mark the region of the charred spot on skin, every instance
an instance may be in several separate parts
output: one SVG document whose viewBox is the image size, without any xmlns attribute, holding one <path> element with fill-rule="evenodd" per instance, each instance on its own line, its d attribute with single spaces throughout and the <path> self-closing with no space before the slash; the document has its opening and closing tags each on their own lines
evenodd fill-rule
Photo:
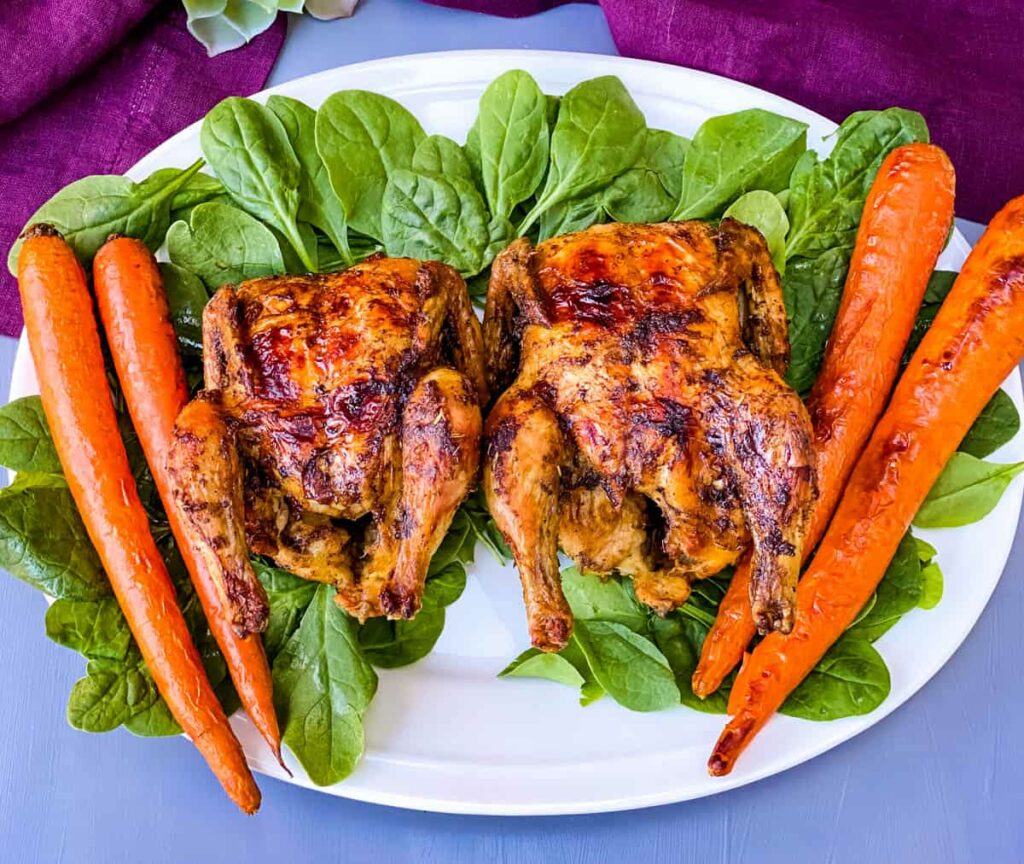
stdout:
<svg viewBox="0 0 1024 864">
<path fill-rule="evenodd" d="M 787 541 L 778 527 L 774 527 L 763 537 L 762 542 L 763 549 L 773 557 L 786 556 L 790 557 L 795 555 L 796 550 L 792 543 Z"/>
<path fill-rule="evenodd" d="M 344 421 L 343 431 L 366 431 L 379 424 L 389 409 L 394 409 L 395 384 L 390 380 L 373 377 L 344 384 L 328 397 L 326 410 L 331 415 Z"/>
<path fill-rule="evenodd" d="M 755 611 L 754 616 L 758 633 L 763 636 L 773 632 L 784 634 L 791 633 L 793 626 L 793 615 L 792 604 L 784 601 L 780 598 L 771 600 Z"/>
<path fill-rule="evenodd" d="M 264 632 L 268 626 L 269 618 L 269 607 L 266 597 L 259 597 L 251 586 L 232 585 L 232 581 L 227 581 L 226 588 L 228 600 L 236 610 L 234 618 L 234 629 L 237 636 L 241 638 Z"/>
<path fill-rule="evenodd" d="M 592 281 L 561 280 L 546 294 L 546 315 L 553 323 L 570 321 L 588 323 L 607 328 L 634 319 L 636 314 L 636 305 L 630 290 L 623 285 L 599 279 Z"/>
<path fill-rule="evenodd" d="M 519 415 L 511 414 L 501 418 L 490 431 L 487 437 L 486 451 L 488 460 L 493 460 L 510 451 L 521 427 L 521 421 Z"/>
<path fill-rule="evenodd" d="M 413 618 L 420 609 L 420 600 L 415 594 L 391 587 L 387 587 L 381 590 L 379 600 L 381 608 L 389 619 L 402 619 L 407 620 Z"/>
<path fill-rule="evenodd" d="M 556 652 L 562 650 L 567 644 L 572 632 L 572 620 L 560 617 L 545 616 L 541 621 L 537 622 L 537 632 L 533 633 L 532 643 L 534 647 L 546 652 Z"/>
<path fill-rule="evenodd" d="M 723 471 L 721 475 L 712 482 L 704 484 L 698 489 L 698 497 L 704 503 L 714 508 L 731 508 L 737 505 L 738 497 L 738 488 L 730 472 Z M 731 529 L 732 523 L 728 516 L 723 514 L 715 520 L 716 527 L 721 531 Z"/>
<path fill-rule="evenodd" d="M 181 510 L 188 515 L 203 513 L 209 509 L 208 502 L 183 497 L 180 492 L 176 490 L 175 498 Z"/>
<path fill-rule="evenodd" d="M 694 307 L 686 310 L 666 312 L 650 311 L 641 316 L 631 330 L 623 336 L 623 343 L 627 350 L 649 353 L 656 349 L 659 337 L 684 335 L 694 339 L 698 335 L 687 330 L 691 325 L 702 323 L 707 319 L 699 308 Z"/>
<path fill-rule="evenodd" d="M 310 500 L 323 504 L 329 504 L 334 498 L 334 484 L 332 480 L 330 469 L 331 454 L 327 451 L 320 451 L 302 467 L 302 483 L 303 491 Z"/>
<path fill-rule="evenodd" d="M 647 424 L 658 430 L 663 436 L 673 438 L 683 444 L 692 437 L 697 429 L 697 422 L 693 409 L 674 400 L 663 398 L 658 398 L 656 404 L 660 410 L 653 418 L 647 418 Z"/>
</svg>

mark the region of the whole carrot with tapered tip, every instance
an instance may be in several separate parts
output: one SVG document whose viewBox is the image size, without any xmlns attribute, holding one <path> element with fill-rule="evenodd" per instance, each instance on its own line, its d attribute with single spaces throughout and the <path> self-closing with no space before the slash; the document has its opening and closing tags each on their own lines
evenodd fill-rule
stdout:
<svg viewBox="0 0 1024 864">
<path fill-rule="evenodd" d="M 178 604 L 174 587 L 154 540 L 134 482 L 105 375 L 105 364 L 91 298 L 83 270 L 70 247 L 52 226 L 36 225 L 29 227 L 18 259 L 18 277 L 27 336 L 37 375 L 42 403 L 70 490 L 146 665 L 174 718 L 193 741 L 230 797 L 248 814 L 257 811 L 261 798 L 242 751 L 209 681 Z"/>
<path fill-rule="evenodd" d="M 1024 199 L 1023 195 L 1009 202 L 995 217 L 968 258 L 933 323 L 916 350 L 853 473 L 822 542 L 798 588 L 795 626 L 789 635 L 770 634 L 754 650 L 737 677 L 729 700 L 731 718 L 718 740 L 707 767 L 713 775 L 726 775 L 754 736 L 857 616 L 880 582 L 902 537 L 944 466 L 986 403 L 1024 356 Z"/>
<path fill-rule="evenodd" d="M 176 419 L 190 398 L 160 272 L 151 251 L 140 240 L 116 236 L 102 246 L 93 261 L 94 288 L 100 315 L 125 400 L 180 551 L 243 706 L 280 763 L 281 759 L 280 733 L 273 706 L 271 673 L 259 633 L 241 636 L 234 630 L 223 578 L 216 555 L 204 555 L 192 542 L 173 499 L 172 482 L 167 464 Z"/>
<path fill-rule="evenodd" d="M 849 475 L 889 397 L 930 276 L 947 237 L 953 217 L 955 176 L 953 167 L 944 151 L 931 144 L 912 144 L 894 149 L 881 165 L 866 200 L 840 306 L 819 374 L 807 402 L 814 432 L 819 492 L 804 548 L 809 555 L 823 535 Z M 704 641 L 692 682 L 694 693 L 703 699 L 715 691 L 740 660 L 756 631 L 749 602 L 749 558 L 740 564 L 720 605 L 715 622 Z"/>
</svg>

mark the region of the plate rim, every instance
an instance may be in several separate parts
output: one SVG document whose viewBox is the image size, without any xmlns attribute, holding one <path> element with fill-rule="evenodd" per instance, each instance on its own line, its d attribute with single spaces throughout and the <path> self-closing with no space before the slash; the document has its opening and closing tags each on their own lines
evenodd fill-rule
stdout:
<svg viewBox="0 0 1024 864">
<path fill-rule="evenodd" d="M 999 574 L 988 590 L 977 615 L 962 626 L 941 659 L 931 664 L 920 683 L 900 698 L 890 695 L 877 710 L 854 720 L 867 723 L 851 731 L 840 727 L 818 744 L 779 765 L 770 762 L 754 772 L 734 774 L 717 782 L 714 789 L 689 791 L 680 786 L 648 793 L 632 793 L 614 798 L 538 803 L 490 803 L 481 800 L 469 801 L 433 793 L 397 793 L 342 781 L 329 787 L 316 787 L 303 776 L 289 780 L 277 765 L 260 751 L 246 753 L 251 768 L 267 776 L 318 792 L 381 805 L 451 814 L 516 816 L 569 815 L 623 811 L 670 804 L 714 795 L 780 774 L 814 758 L 873 728 L 912 698 L 937 675 L 965 641 L 988 606 L 996 586 L 1002 578 L 1013 547 L 1012 537 L 999 566 Z M 318 86 L 346 73 L 356 75 L 382 68 L 433 61 L 507 60 L 506 69 L 531 67 L 537 61 L 574 62 L 580 66 L 579 80 L 584 80 L 588 62 L 619 69 L 628 68 L 727 87 L 736 94 L 774 103 L 771 110 L 791 110 L 834 128 L 836 122 L 795 102 L 748 84 L 700 70 L 660 62 L 585 52 L 505 49 L 469 49 L 406 54 L 342 65 L 287 81 L 250 95 L 259 102 L 270 96 Z M 26 374 L 32 380 L 31 363 L 23 330 L 20 336 L 11 375 L 10 400 L 34 391 L 30 385 L 26 390 Z M 144 155 L 125 174 L 137 180 L 149 162 L 162 158 L 167 151 L 177 148 L 179 140 L 196 134 L 202 119 L 185 127 Z M 1024 490 L 1019 483 L 1010 490 L 1014 524 L 1019 524 Z M 1016 405 L 1021 406 L 1022 377 L 1018 367 L 1008 379 Z M 952 235 L 966 256 L 971 248 L 958 228 Z M 249 724 L 240 711 L 231 721 L 237 728 Z"/>
</svg>

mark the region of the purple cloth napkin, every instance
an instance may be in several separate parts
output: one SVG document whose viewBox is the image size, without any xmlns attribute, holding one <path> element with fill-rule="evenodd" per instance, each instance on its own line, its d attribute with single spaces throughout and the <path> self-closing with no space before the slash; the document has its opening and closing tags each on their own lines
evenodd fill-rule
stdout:
<svg viewBox="0 0 1024 864">
<path fill-rule="evenodd" d="M 244 48 L 210 59 L 202 47 L 187 31 L 181 0 L 8 0 L 0 4 L 0 153 L 0 254 L 0 333 L 17 336 L 23 324 L 16 283 L 6 269 L 7 251 L 26 221 L 41 203 L 67 183 L 89 174 L 123 172 L 148 151 L 205 113 L 227 95 L 244 95 L 261 89 L 284 40 L 285 18 Z"/>
<path fill-rule="evenodd" d="M 933 141 L 948 151 L 957 170 L 957 215 L 985 223 L 1008 198 L 1024 193 L 1024 150 L 1021 146 L 1021 127 L 1024 122 L 1024 64 L 1020 49 L 1024 25 L 1023 0 L 860 0 L 854 3 L 819 0 L 600 0 L 618 49 L 623 55 L 656 60 L 708 71 L 755 85 L 813 109 L 838 122 L 855 110 L 896 105 L 921 111 L 928 121 Z M 442 5 L 512 17 L 530 15 L 561 4 L 567 0 L 427 0 Z"/>
</svg>

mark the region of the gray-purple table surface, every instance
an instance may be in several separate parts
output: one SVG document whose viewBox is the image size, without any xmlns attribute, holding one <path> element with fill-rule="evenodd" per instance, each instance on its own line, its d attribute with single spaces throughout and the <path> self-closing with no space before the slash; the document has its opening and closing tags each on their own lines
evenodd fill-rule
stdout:
<svg viewBox="0 0 1024 864">
<path fill-rule="evenodd" d="M 70 729 L 63 718 L 66 696 L 84 667 L 80 657 L 47 641 L 43 629 L 44 601 L 30 588 L 8 577 L 0 582 L 0 862 L 148 862 L 417 861 L 421 864 L 468 862 L 829 862 L 855 864 L 890 862 L 1024 862 L 1024 690 L 1020 660 L 1024 596 L 1024 549 L 1019 528 L 1015 548 L 991 603 L 961 649 L 920 693 L 874 728 L 822 756 L 778 776 L 711 798 L 634 812 L 578 817 L 508 818 L 448 816 L 406 811 L 347 801 L 263 778 L 264 804 L 259 816 L 247 819 L 232 808 L 192 748 L 182 740 L 142 740 L 123 732 L 92 736 Z M 295 17 L 270 85 L 351 62 L 416 52 L 468 48 L 538 48 L 615 53 L 599 8 L 573 4 L 531 19 L 507 21 L 427 6 L 413 0 L 366 0 L 353 20 L 324 23 Z M 0 382 L 9 380 L 16 342 L 0 338 Z M 981 226 L 959 223 L 971 243 L 977 239 Z"/>
</svg>

